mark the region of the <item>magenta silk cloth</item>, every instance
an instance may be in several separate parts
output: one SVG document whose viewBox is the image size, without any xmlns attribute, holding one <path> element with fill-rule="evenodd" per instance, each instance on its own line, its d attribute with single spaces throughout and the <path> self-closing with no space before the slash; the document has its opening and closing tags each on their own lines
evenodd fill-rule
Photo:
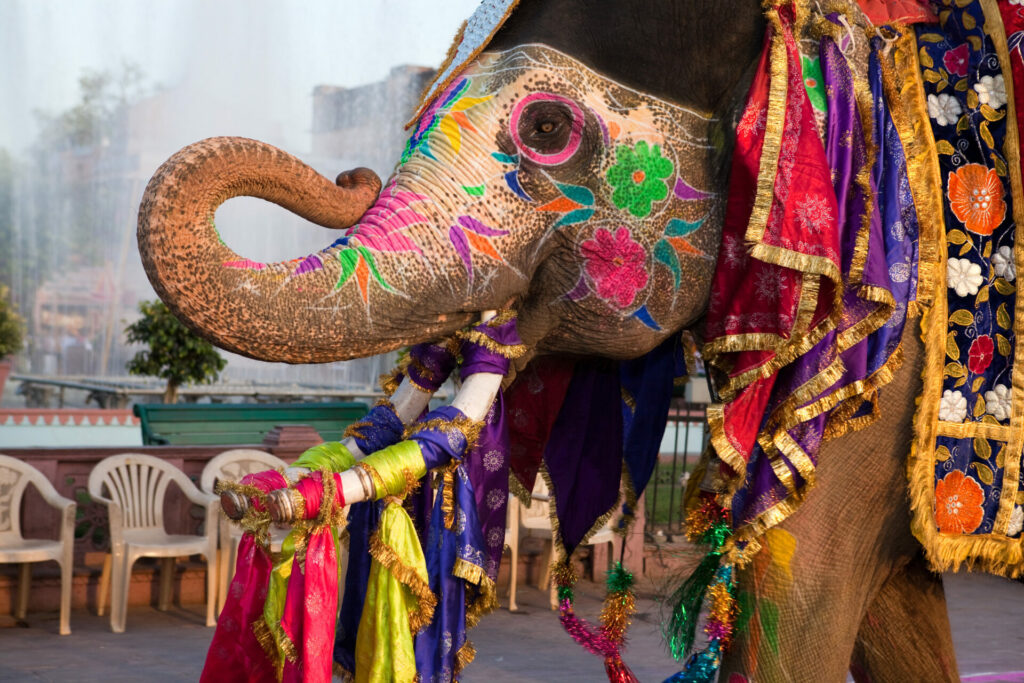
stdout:
<svg viewBox="0 0 1024 683">
<path fill-rule="evenodd" d="M 201 683 L 242 683 L 248 681 L 276 681 L 275 668 L 256 638 L 252 627 L 254 622 L 262 620 L 272 562 L 268 548 L 257 541 L 252 533 L 248 532 L 243 535 L 239 546 L 235 572 L 207 657 L 200 679 Z M 254 486 L 265 493 L 288 485 L 283 476 L 275 470 L 248 475 L 242 479 L 241 484 Z M 250 502 L 259 511 L 264 507 L 258 499 Z"/>
<path fill-rule="evenodd" d="M 330 525 L 325 525 L 310 532 L 306 540 L 304 553 L 297 547 L 289 581 L 281 626 L 284 633 L 296 647 L 297 662 L 285 657 L 283 682 L 327 683 L 331 680 L 333 664 L 332 656 L 337 616 L 339 587 L 338 552 L 334 534 Z M 313 519 L 318 515 L 324 492 L 320 472 L 315 472 L 297 483 L 295 487 L 305 500 L 305 519 Z M 339 474 L 334 474 L 336 495 L 333 509 L 338 510 L 344 506 Z"/>
</svg>

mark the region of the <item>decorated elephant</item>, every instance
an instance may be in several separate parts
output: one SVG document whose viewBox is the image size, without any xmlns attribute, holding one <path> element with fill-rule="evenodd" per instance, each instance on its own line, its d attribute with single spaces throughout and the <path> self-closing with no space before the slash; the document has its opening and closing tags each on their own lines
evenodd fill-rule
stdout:
<svg viewBox="0 0 1024 683">
<path fill-rule="evenodd" d="M 195 331 L 226 349 L 268 361 L 317 364 L 414 346 L 390 381 L 391 401 L 375 407 L 342 444 L 326 445 L 283 476 L 273 472 L 224 491 L 225 506 L 254 532 L 249 564 L 236 574 L 237 594 L 253 588 L 260 617 L 252 634 L 273 665 L 246 660 L 222 617 L 206 669 L 219 657 L 245 677 L 321 678 L 330 675 L 330 640 L 338 666 L 357 680 L 451 680 L 473 656 L 465 631 L 489 606 L 502 543 L 507 472 L 514 493 L 530 490 L 538 471 L 549 479 L 557 504 L 559 600 L 563 625 L 579 643 L 604 659 L 610 680 L 634 680 L 620 653 L 631 600 L 628 575 L 616 567 L 602 624 L 591 626 L 573 614 L 569 554 L 614 512 L 624 528 L 653 469 L 674 381 L 685 373 L 681 329 L 697 334 L 721 401 L 708 409 L 713 443 L 687 493 L 688 533 L 711 551 L 675 594 L 665 636 L 680 659 L 691 649 L 701 609 L 707 642 L 672 680 L 797 680 L 953 680 L 957 669 L 939 571 L 964 565 L 1014 577 L 1022 572 L 1024 381 L 1011 375 L 1016 357 L 1016 226 L 1024 215 L 1015 90 L 1024 74 L 1021 7 L 988 0 L 767 1 L 577 3 L 566 0 L 485 1 L 464 26 L 414 118 L 407 146 L 386 184 L 365 168 L 342 173 L 333 184 L 285 153 L 253 140 L 215 137 L 184 148 L 157 170 L 139 208 L 139 245 L 147 272 L 160 297 Z M 324 250 L 293 261 L 258 264 L 219 240 L 212 216 L 223 200 L 240 195 L 263 197 L 342 235 Z M 310 578 L 310 553 L 333 553 L 324 532 L 349 503 L 351 558 L 336 634 L 337 597 Z M 258 555 L 259 534 L 271 518 L 303 522 L 296 565 Z M 431 392 L 459 365 L 466 381 L 453 405 L 423 415 Z M 332 618 L 312 621 L 309 595 L 321 595 Z M 384 603 L 404 606 L 410 618 L 384 618 Z"/>
</svg>

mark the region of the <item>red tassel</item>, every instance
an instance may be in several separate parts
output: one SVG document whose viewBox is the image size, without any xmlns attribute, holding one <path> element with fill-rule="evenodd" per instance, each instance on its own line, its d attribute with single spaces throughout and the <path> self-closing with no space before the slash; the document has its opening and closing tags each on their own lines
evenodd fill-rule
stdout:
<svg viewBox="0 0 1024 683">
<path fill-rule="evenodd" d="M 606 674 L 610 683 L 639 683 L 638 679 L 623 661 L 619 655 L 606 657 L 605 664 Z"/>
</svg>

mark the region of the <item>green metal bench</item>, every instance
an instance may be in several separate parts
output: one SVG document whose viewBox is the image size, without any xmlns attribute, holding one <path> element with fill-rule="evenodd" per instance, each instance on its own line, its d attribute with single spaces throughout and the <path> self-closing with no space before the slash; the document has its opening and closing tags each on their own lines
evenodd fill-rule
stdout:
<svg viewBox="0 0 1024 683">
<path fill-rule="evenodd" d="M 144 445 L 228 445 L 261 443 L 265 435 L 277 425 L 299 424 L 312 426 L 327 441 L 340 441 L 347 426 L 363 417 L 369 408 L 364 404 L 357 402 L 325 402 L 321 403 L 236 404 L 135 404 L 133 413 L 140 418 Z"/>
</svg>

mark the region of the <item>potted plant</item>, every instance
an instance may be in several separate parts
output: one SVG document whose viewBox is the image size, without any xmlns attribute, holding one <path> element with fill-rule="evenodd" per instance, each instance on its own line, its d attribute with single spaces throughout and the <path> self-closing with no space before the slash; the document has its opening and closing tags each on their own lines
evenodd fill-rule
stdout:
<svg viewBox="0 0 1024 683">
<path fill-rule="evenodd" d="M 16 308 L 10 300 L 9 289 L 6 285 L 0 284 L 0 397 L 2 397 L 4 386 L 11 371 L 12 364 L 10 357 L 21 350 L 24 337 L 24 320 L 17 312 Z"/>
<path fill-rule="evenodd" d="M 128 363 L 127 368 L 130 374 L 160 377 L 166 379 L 167 383 L 163 399 L 163 403 L 176 403 L 179 385 L 187 382 L 204 383 L 215 381 L 227 362 L 210 343 L 195 335 L 178 320 L 161 300 L 139 302 L 139 309 L 142 317 L 125 329 L 129 343 L 145 343 L 149 349 L 139 351 Z"/>
</svg>

